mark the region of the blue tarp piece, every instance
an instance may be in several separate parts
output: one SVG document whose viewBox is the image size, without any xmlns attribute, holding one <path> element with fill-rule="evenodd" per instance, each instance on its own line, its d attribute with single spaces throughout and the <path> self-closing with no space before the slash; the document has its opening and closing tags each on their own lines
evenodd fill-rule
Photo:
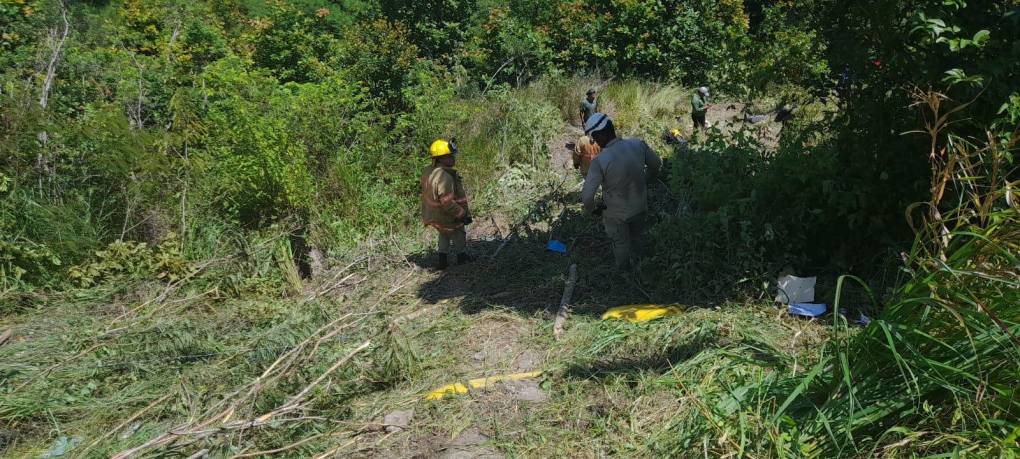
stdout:
<svg viewBox="0 0 1020 459">
<path fill-rule="evenodd" d="M 790 305 L 788 311 L 790 314 L 810 317 L 816 317 L 820 316 L 826 312 L 827 308 L 826 304 L 816 303 L 795 303 Z"/>
</svg>

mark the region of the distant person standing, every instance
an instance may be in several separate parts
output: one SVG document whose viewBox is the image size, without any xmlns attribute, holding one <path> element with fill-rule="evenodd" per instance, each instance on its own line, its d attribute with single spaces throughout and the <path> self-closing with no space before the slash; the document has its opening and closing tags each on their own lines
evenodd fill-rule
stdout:
<svg viewBox="0 0 1020 459">
<path fill-rule="evenodd" d="M 698 88 L 692 96 L 691 101 L 691 106 L 692 108 L 691 115 L 695 129 L 701 129 L 703 130 L 709 128 L 706 119 L 708 106 L 707 104 L 709 96 L 709 88 L 704 86 Z"/>
<path fill-rule="evenodd" d="M 657 175 L 662 165 L 662 161 L 643 140 L 635 138 L 617 138 L 614 125 L 609 117 L 603 113 L 594 113 L 585 125 L 585 133 L 591 136 L 602 149 L 592 162 L 583 186 L 582 197 L 585 213 L 602 217 L 606 232 L 613 243 L 613 253 L 617 268 L 622 271 L 630 269 L 635 250 L 639 251 L 645 230 L 647 207 L 647 182 Z M 605 206 L 596 208 L 595 196 L 601 186 Z"/>
<path fill-rule="evenodd" d="M 580 112 L 582 127 L 592 115 L 598 111 L 597 108 L 596 93 L 595 89 L 588 89 L 585 99 L 582 100 L 580 104 Z"/>
</svg>

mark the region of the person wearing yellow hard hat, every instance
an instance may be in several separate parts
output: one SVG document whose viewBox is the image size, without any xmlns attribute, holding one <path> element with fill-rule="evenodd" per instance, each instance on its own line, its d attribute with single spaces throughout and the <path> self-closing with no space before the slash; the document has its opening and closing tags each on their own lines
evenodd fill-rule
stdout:
<svg viewBox="0 0 1020 459">
<path fill-rule="evenodd" d="M 662 138 L 667 145 L 671 145 L 676 153 L 681 153 L 688 151 L 688 143 L 685 137 L 684 137 L 682 129 L 678 128 L 674 128 L 663 131 Z M 677 117 L 677 121 L 681 121 L 681 117 Z"/>
<path fill-rule="evenodd" d="M 433 142 L 429 149 L 432 165 L 424 169 L 421 179 L 421 210 L 423 223 L 436 229 L 439 235 L 437 269 L 447 269 L 450 255 L 455 255 L 458 265 L 474 260 L 466 251 L 466 238 L 465 225 L 473 223 L 466 194 L 461 177 L 455 169 L 457 150 L 455 142 L 439 139 Z"/>
</svg>

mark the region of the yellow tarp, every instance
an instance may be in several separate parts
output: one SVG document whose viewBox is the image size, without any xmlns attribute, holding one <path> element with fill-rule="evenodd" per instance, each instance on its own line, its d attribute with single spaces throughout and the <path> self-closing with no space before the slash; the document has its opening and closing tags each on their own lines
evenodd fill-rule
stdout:
<svg viewBox="0 0 1020 459">
<path fill-rule="evenodd" d="M 602 320 L 616 319 L 629 321 L 634 323 L 647 321 L 663 317 L 682 313 L 686 306 L 677 304 L 670 305 L 648 304 L 637 304 L 635 305 L 625 305 L 612 308 L 605 312 L 602 317 Z"/>
<path fill-rule="evenodd" d="M 472 389 L 483 389 L 495 383 L 505 381 L 527 379 L 541 376 L 542 371 L 532 371 L 534 372 L 519 373 L 474 379 L 468 380 L 467 385 L 460 383 L 455 383 L 446 385 L 436 389 L 427 394 L 425 400 L 439 400 L 449 395 L 465 394 L 469 392 L 469 387 Z"/>
</svg>

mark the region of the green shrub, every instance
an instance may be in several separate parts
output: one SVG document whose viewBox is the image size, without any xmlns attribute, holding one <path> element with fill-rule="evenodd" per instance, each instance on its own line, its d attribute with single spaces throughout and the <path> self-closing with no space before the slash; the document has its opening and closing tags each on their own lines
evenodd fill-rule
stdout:
<svg viewBox="0 0 1020 459">
<path fill-rule="evenodd" d="M 5 241 L 0 239 L 0 293 L 16 288 L 21 289 L 27 286 L 40 284 L 50 273 L 61 265 L 60 259 L 50 250 L 45 246 L 22 240 Z"/>
<path fill-rule="evenodd" d="M 90 287 L 123 276 L 133 277 L 150 275 L 168 282 L 176 281 L 189 273 L 191 268 L 181 256 L 176 236 L 172 234 L 164 243 L 154 248 L 144 243 L 132 241 L 116 241 L 109 244 L 105 249 L 96 251 L 91 261 L 69 268 L 68 277 L 81 287 Z"/>
<path fill-rule="evenodd" d="M 410 32 L 409 37 L 427 58 L 445 58 L 452 55 L 465 38 L 469 19 L 476 12 L 479 2 L 475 0 L 427 0 L 412 2 L 400 0 L 380 0 L 378 4 L 383 15 L 390 20 L 402 23 Z"/>
<path fill-rule="evenodd" d="M 912 250 L 904 255 L 905 282 L 895 290 L 881 314 L 858 335 L 843 333 L 830 343 L 828 352 L 809 374 L 783 384 L 786 388 L 796 383 L 804 390 L 781 396 L 786 400 L 776 415 L 811 421 L 801 424 L 810 441 L 826 454 L 854 454 L 881 445 L 897 454 L 967 451 L 981 457 L 1008 457 L 1016 453 L 1019 405 L 1016 382 L 1020 376 L 1020 280 L 1016 244 L 1020 237 L 1020 209 L 1004 198 L 1011 191 L 1005 166 L 1012 162 L 1010 151 L 1019 141 L 1015 130 L 1003 146 L 987 141 L 967 142 L 957 138 L 946 146 L 947 161 L 932 160 L 939 183 L 947 188 L 959 187 L 967 198 L 953 203 L 944 213 L 930 212 L 923 218 Z M 937 186 L 927 204 L 938 208 L 944 197 Z"/>
<path fill-rule="evenodd" d="M 15 289 L 20 289 L 42 283 L 61 263 L 60 258 L 44 245 L 32 242 L 18 235 L 15 211 L 12 193 L 13 182 L 11 178 L 0 171 L 0 294 Z"/>
<path fill-rule="evenodd" d="M 405 97 L 405 88 L 411 84 L 412 74 L 419 50 L 411 42 L 408 30 L 398 23 L 392 23 L 382 20 L 358 23 L 346 29 L 343 40 L 337 44 L 330 61 L 331 67 L 335 68 L 347 79 L 368 88 L 373 97 L 372 101 L 388 113 L 399 112 L 408 109 L 408 102 Z"/>
<path fill-rule="evenodd" d="M 797 247 L 791 243 L 777 240 L 788 234 L 776 234 L 786 227 L 779 215 L 769 214 L 772 210 L 756 191 L 757 182 L 767 180 L 761 176 L 768 173 L 768 162 L 761 152 L 765 149 L 750 136 L 738 136 L 732 144 L 720 136 L 711 136 L 708 141 L 670 159 L 668 174 L 670 193 L 690 209 L 689 213 L 667 216 L 651 230 L 656 255 L 651 261 L 664 278 L 658 282 L 686 295 L 697 297 L 712 297 L 731 291 L 734 283 L 743 279 L 760 277 L 773 265 L 768 257 L 776 253 L 769 248 L 779 244 L 788 249 Z"/>
<path fill-rule="evenodd" d="M 50 19 L 56 16 L 51 3 L 41 0 L 0 1 L 0 69 L 7 69 L 25 59 L 31 59 L 34 49 L 33 45 L 38 37 L 40 32 Z"/>
<path fill-rule="evenodd" d="M 288 129 L 287 117 L 293 107 L 287 104 L 289 93 L 276 88 L 274 79 L 255 71 L 249 71 L 237 60 L 225 60 L 209 67 L 206 74 L 210 85 L 211 99 L 206 117 L 209 135 L 206 153 L 195 157 L 196 164 L 205 177 L 204 192 L 212 204 L 240 222 L 249 225 L 262 225 L 292 213 L 305 211 L 310 204 L 313 188 L 305 152 L 296 141 L 296 134 Z"/>
<path fill-rule="evenodd" d="M 96 214 L 85 197 L 68 195 L 63 201 L 57 201 L 48 196 L 38 196 L 34 190 L 26 190 L 0 172 L 0 290 L 57 287 L 64 278 L 61 265 L 76 263 L 88 256 L 90 252 L 100 241 L 104 232 L 103 223 L 90 220 Z"/>
<path fill-rule="evenodd" d="M 332 44 L 336 39 L 334 35 L 334 24 L 327 19 L 328 14 L 310 14 L 286 2 L 273 2 L 269 4 L 270 10 L 266 17 L 258 18 L 253 25 L 251 56 L 256 66 L 269 70 L 278 80 L 301 82 L 316 81 L 330 72 L 325 64 Z"/>
<path fill-rule="evenodd" d="M 533 18 L 522 14 L 512 6 L 496 6 L 489 9 L 487 16 L 472 34 L 473 39 L 468 42 L 461 53 L 465 63 L 484 87 L 488 88 L 495 84 L 509 84 L 515 87 L 521 87 L 539 76 L 547 74 L 552 68 L 552 53 L 549 35 L 543 29 L 532 26 Z"/>
</svg>

